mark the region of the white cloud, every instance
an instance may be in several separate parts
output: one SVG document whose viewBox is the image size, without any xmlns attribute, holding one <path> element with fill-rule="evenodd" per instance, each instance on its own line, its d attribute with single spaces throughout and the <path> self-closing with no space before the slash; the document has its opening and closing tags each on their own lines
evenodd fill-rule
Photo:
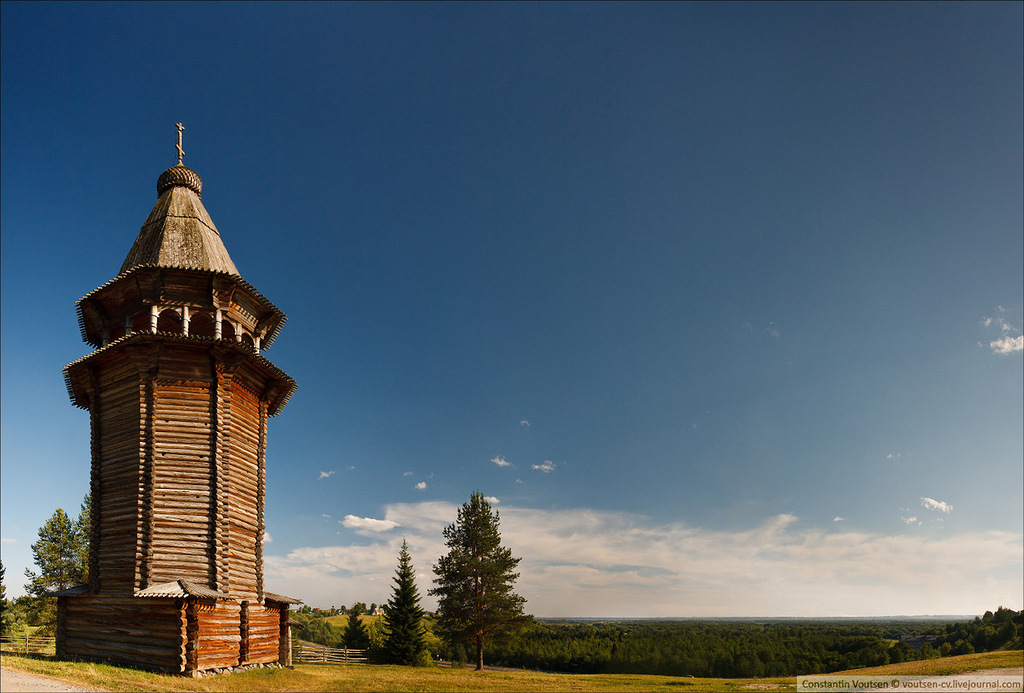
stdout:
<svg viewBox="0 0 1024 693">
<path fill-rule="evenodd" d="M 964 532 L 937 537 L 912 533 L 887 534 L 809 527 L 790 514 L 776 515 L 751 528 L 727 531 L 654 521 L 644 516 L 587 509 L 549 510 L 505 506 L 501 512 L 501 541 L 521 560 L 516 590 L 527 599 L 527 610 L 541 616 L 648 617 L 667 616 L 876 616 L 880 614 L 980 613 L 997 603 L 1023 609 L 1024 539 L 1019 533 L 994 531 Z M 441 530 L 456 519 L 458 506 L 444 502 L 387 505 L 384 520 L 403 527 L 402 535 L 376 535 L 371 545 L 308 547 L 266 559 L 267 589 L 292 587 L 295 594 L 314 606 L 360 600 L 380 602 L 388 598 L 397 552 L 403 536 L 408 540 L 421 595 L 430 587 L 431 565 L 446 551 Z M 424 608 L 433 608 L 433 602 L 425 598 Z"/>
<path fill-rule="evenodd" d="M 272 538 L 269 532 L 264 531 L 263 536 L 263 544 L 268 544 L 273 542 Z"/>
<path fill-rule="evenodd" d="M 321 513 L 321 517 L 326 519 L 330 519 L 331 516 L 328 514 Z"/>
<path fill-rule="evenodd" d="M 532 469 L 540 471 L 544 473 L 549 473 L 555 469 L 556 464 L 549 460 L 545 460 L 543 464 L 536 464 L 532 465 Z"/>
<path fill-rule="evenodd" d="M 0 544 L 12 544 L 17 543 L 17 540 L 8 538 L 3 538 L 1 539 L 0 540 Z"/>
<path fill-rule="evenodd" d="M 493 458 L 492 457 L 491 462 L 500 467 L 504 467 L 511 466 L 511 462 L 506 461 L 503 457 L 497 456 Z"/>
<path fill-rule="evenodd" d="M 907 517 L 901 517 L 901 521 L 908 525 L 916 524 L 920 525 L 921 523 L 916 516 L 911 516 Z"/>
<path fill-rule="evenodd" d="M 930 510 L 938 510 L 944 513 L 948 513 L 952 510 L 952 506 L 944 502 L 925 497 L 920 497 L 921 506 Z"/>
<path fill-rule="evenodd" d="M 410 471 L 408 471 L 403 473 L 403 477 L 406 477 L 413 476 L 414 472 Z"/>
<path fill-rule="evenodd" d="M 990 342 L 989 346 L 995 353 L 1004 354 L 1008 354 L 1021 351 L 1024 351 L 1024 335 L 1018 335 L 1014 337 L 1006 337 Z"/>
<path fill-rule="evenodd" d="M 496 497 L 492 496 L 487 496 L 483 499 L 486 500 L 489 504 L 494 505 L 500 504 L 501 501 Z"/>
<path fill-rule="evenodd" d="M 339 522 L 347 528 L 377 533 L 389 531 L 399 525 L 395 521 L 389 520 L 382 520 L 371 518 L 363 518 L 352 515 L 346 515 L 344 519 Z"/>
<path fill-rule="evenodd" d="M 833 518 L 833 522 L 844 522 L 845 520 L 846 519 L 840 516 L 837 516 Z"/>
<path fill-rule="evenodd" d="M 1001 337 L 989 342 L 989 347 L 994 353 L 1007 354 L 1024 351 L 1024 336 L 1018 328 L 1001 315 L 994 317 L 987 317 L 982 320 L 982 326 L 986 328 L 997 327 L 1002 333 Z M 997 306 L 998 311 L 1005 314 L 1006 310 L 1001 306 Z"/>
<path fill-rule="evenodd" d="M 332 470 L 328 471 L 320 471 L 319 478 L 320 479 L 322 479 L 329 478 L 335 474 L 335 470 Z"/>
<path fill-rule="evenodd" d="M 427 486 L 426 482 L 421 481 L 415 485 L 415 489 L 419 490 L 423 490 L 427 488 Z"/>
<path fill-rule="evenodd" d="M 886 457 L 886 459 L 895 460 L 899 459 L 902 457 L 901 453 L 896 452 L 898 453 L 889 453 Z"/>
<path fill-rule="evenodd" d="M 530 427 L 530 423 L 529 421 L 524 419 L 520 421 L 520 425 L 524 427 Z"/>
</svg>

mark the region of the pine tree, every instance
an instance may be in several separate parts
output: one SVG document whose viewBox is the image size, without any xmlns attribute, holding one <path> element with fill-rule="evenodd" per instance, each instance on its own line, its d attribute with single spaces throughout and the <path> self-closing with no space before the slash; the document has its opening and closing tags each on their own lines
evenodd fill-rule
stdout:
<svg viewBox="0 0 1024 693">
<path fill-rule="evenodd" d="M 498 513 L 493 511 L 480 491 L 473 493 L 470 500 L 459 510 L 456 523 L 445 527 L 444 534 L 449 551 L 434 568 L 436 586 L 428 593 L 439 598 L 437 629 L 440 635 L 453 644 L 465 642 L 476 646 L 476 670 L 483 669 L 484 640 L 504 641 L 519 631 L 531 618 L 523 613 L 525 599 L 513 591 L 513 584 L 519 575 L 515 570 L 521 559 L 512 557 L 510 549 L 501 546 Z"/>
<path fill-rule="evenodd" d="M 44 596 L 49 592 L 63 590 L 76 585 L 83 584 L 86 580 L 86 568 L 82 562 L 83 551 L 82 546 L 84 539 L 78 531 L 75 525 L 62 508 L 58 508 L 38 532 L 39 539 L 31 547 L 34 561 L 40 570 L 39 575 L 26 568 L 25 575 L 30 581 L 25 586 L 26 591 L 37 597 Z"/>
<path fill-rule="evenodd" d="M 388 660 L 396 664 L 413 665 L 418 663 L 426 650 L 425 631 L 422 622 L 424 613 L 420 605 L 420 597 L 414 580 L 415 574 L 408 549 L 407 542 L 403 539 L 396 576 L 392 579 L 395 583 L 392 597 L 384 607 L 384 620 L 387 632 L 384 648 Z"/>
</svg>

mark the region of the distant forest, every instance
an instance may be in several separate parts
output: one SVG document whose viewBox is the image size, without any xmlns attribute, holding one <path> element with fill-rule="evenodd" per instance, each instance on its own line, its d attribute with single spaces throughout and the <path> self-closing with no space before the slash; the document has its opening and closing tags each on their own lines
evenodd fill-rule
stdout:
<svg viewBox="0 0 1024 693">
<path fill-rule="evenodd" d="M 488 665 L 573 673 L 627 673 L 730 678 L 790 676 L 829 672 L 946 656 L 1024 647 L 1024 613 L 1002 608 L 971 620 L 951 623 L 942 620 L 854 619 L 814 620 L 622 620 L 594 621 L 541 619 L 507 645 L 489 644 L 484 657 Z M 298 637 L 334 647 L 342 647 L 345 629 L 326 621 L 331 612 L 307 613 L 296 615 L 307 627 Z M 428 640 L 432 655 L 455 662 L 466 661 L 467 653 L 462 647 L 445 644 L 432 637 Z M 919 649 L 900 640 L 901 636 L 936 635 Z"/>
<path fill-rule="evenodd" d="M 570 673 L 634 673 L 706 677 L 768 677 L 804 675 L 1001 649 L 1023 649 L 1024 613 L 1002 608 L 971 621 L 956 623 L 915 620 L 815 620 L 609 621 L 605 622 L 539 621 L 532 629 L 505 646 L 490 646 L 488 653 L 489 664 Z M 901 636 L 935 634 L 936 639 L 918 649 L 899 640 Z"/>
</svg>

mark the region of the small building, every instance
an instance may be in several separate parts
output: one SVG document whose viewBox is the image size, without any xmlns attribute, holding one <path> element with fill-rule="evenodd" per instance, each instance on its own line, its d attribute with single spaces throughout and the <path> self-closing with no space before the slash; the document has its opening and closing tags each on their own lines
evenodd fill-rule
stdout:
<svg viewBox="0 0 1024 693">
<path fill-rule="evenodd" d="M 181 124 L 178 125 L 178 164 L 159 175 L 156 202 L 115 278 L 77 301 L 82 339 L 96 350 L 64 368 L 71 403 L 89 411 L 91 435 L 91 511 L 89 583 L 58 594 L 57 657 L 114 661 L 150 669 L 188 674 L 210 669 L 288 661 L 289 607 L 301 601 L 265 590 L 263 575 L 263 551 L 267 420 L 280 412 L 297 386 L 292 379 L 264 357 L 285 322 L 285 315 L 240 276 L 202 202 L 202 180 L 182 163 Z"/>
<path fill-rule="evenodd" d="M 938 638 L 938 635 L 932 634 L 915 634 L 900 636 L 900 642 L 908 645 L 916 650 L 922 649 L 926 645 L 935 643 Z"/>
</svg>

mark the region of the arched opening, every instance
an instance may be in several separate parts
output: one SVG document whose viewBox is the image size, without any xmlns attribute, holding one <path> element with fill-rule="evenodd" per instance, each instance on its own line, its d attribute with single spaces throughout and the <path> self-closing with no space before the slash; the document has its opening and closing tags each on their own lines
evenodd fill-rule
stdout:
<svg viewBox="0 0 1024 693">
<path fill-rule="evenodd" d="M 255 343 L 252 337 L 248 333 L 243 331 L 241 335 L 241 342 L 245 345 L 251 349 L 255 350 Z"/>
<path fill-rule="evenodd" d="M 235 330 L 233 325 L 229 320 L 223 319 L 221 325 L 221 335 L 222 339 L 229 340 L 235 340 Z"/>
<path fill-rule="evenodd" d="M 208 313 L 198 312 L 200 313 L 194 313 L 190 316 L 189 327 L 189 336 L 212 338 L 215 336 L 215 322 L 213 316 Z"/>
<path fill-rule="evenodd" d="M 133 333 L 140 332 L 150 332 L 150 313 L 146 311 L 135 314 L 132 318 L 131 323 L 131 330 Z"/>
<path fill-rule="evenodd" d="M 165 309 L 159 315 L 157 325 L 157 332 L 164 333 L 168 333 L 181 334 L 183 330 L 181 314 L 177 309 Z"/>
</svg>

